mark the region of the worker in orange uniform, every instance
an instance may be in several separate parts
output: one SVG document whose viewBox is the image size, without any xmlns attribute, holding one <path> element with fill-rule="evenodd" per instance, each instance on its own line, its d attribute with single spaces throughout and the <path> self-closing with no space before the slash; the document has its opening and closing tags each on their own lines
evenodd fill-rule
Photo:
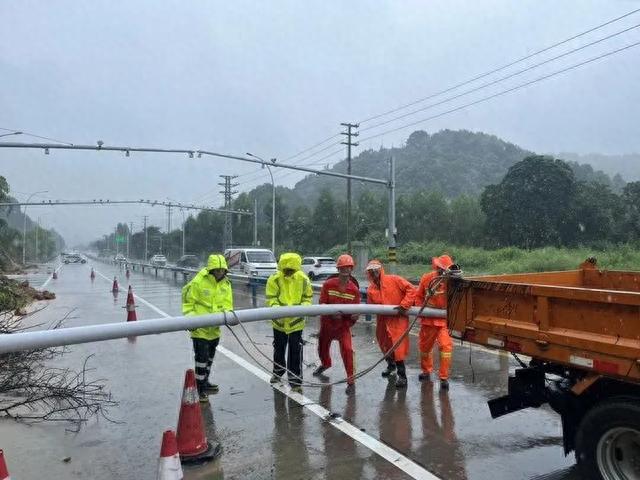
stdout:
<svg viewBox="0 0 640 480">
<path fill-rule="evenodd" d="M 333 340 L 338 340 L 340 347 L 340 351 L 347 376 L 347 394 L 355 393 L 354 364 L 354 351 L 352 345 L 351 327 L 357 322 L 358 315 L 338 314 L 334 315 L 324 315 L 320 316 L 321 324 L 318 340 L 318 353 L 322 364 L 313 372 L 313 376 L 319 376 L 332 365 L 330 353 L 330 347 Z M 347 254 L 338 256 L 337 263 L 338 274 L 328 278 L 322 286 L 319 299 L 319 304 L 360 304 L 360 298 L 359 284 L 352 274 L 355 264 L 353 258 Z"/>
<path fill-rule="evenodd" d="M 376 336 L 380 348 L 386 356 L 387 369 L 381 373 L 383 377 L 389 377 L 397 371 L 398 377 L 396 383 L 396 388 L 403 388 L 407 387 L 406 371 L 404 361 L 409 351 L 409 339 L 408 334 L 409 322 L 407 311 L 414 304 L 415 287 L 407 280 L 397 275 L 385 274 L 381 261 L 373 260 L 368 263 L 366 270 L 370 283 L 367 290 L 367 303 L 374 304 L 387 304 L 397 305 L 398 316 L 377 315 Z M 393 346 L 404 334 L 404 337 L 393 352 L 389 353 Z"/>
<path fill-rule="evenodd" d="M 447 390 L 449 386 L 448 380 L 453 348 L 453 343 L 448 331 L 446 317 L 434 318 L 420 317 L 421 327 L 419 338 L 419 347 L 421 358 L 421 366 L 422 372 L 419 376 L 420 381 L 429 380 L 433 367 L 433 351 L 435 343 L 438 343 L 440 355 L 440 365 L 439 374 L 441 389 Z M 446 281 L 442 279 L 438 284 L 436 279 L 443 275 L 454 263 L 449 255 L 444 255 L 432 258 L 432 271 L 422 276 L 415 298 L 415 305 L 439 309 L 447 309 Z"/>
</svg>

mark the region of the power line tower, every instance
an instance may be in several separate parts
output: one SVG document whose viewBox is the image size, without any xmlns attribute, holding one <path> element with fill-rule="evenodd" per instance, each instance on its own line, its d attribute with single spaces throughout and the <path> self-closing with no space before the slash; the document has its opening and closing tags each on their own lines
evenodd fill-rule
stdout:
<svg viewBox="0 0 640 480">
<path fill-rule="evenodd" d="M 352 170 L 351 166 L 352 158 L 352 152 L 351 148 L 359 145 L 358 143 L 352 141 L 353 138 L 359 136 L 359 133 L 353 130 L 359 128 L 359 124 L 345 123 L 341 123 L 341 126 L 345 127 L 346 131 L 340 133 L 348 138 L 342 144 L 347 145 L 347 174 L 351 176 Z M 351 199 L 351 179 L 347 178 L 347 216 L 346 221 L 347 247 L 348 253 L 352 253 L 351 236 L 351 226 L 352 214 Z"/>
<path fill-rule="evenodd" d="M 224 183 L 219 183 L 220 186 L 224 187 L 224 190 L 220 192 L 224 195 L 224 207 L 226 210 L 230 210 L 233 195 L 239 192 L 232 189 L 239 185 L 239 183 L 231 183 L 233 178 L 237 178 L 237 175 L 220 175 L 221 178 L 224 179 Z M 225 220 L 223 236 L 223 250 L 232 246 L 232 217 L 230 212 L 225 212 Z"/>
</svg>

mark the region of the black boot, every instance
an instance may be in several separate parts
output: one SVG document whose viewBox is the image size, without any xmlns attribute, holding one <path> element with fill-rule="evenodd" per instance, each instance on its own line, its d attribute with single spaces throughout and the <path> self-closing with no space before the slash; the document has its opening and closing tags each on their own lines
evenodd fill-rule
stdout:
<svg viewBox="0 0 640 480">
<path fill-rule="evenodd" d="M 381 373 L 382 377 L 388 377 L 394 374 L 396 370 L 396 366 L 394 362 L 390 360 L 387 360 L 387 369 Z"/>
</svg>

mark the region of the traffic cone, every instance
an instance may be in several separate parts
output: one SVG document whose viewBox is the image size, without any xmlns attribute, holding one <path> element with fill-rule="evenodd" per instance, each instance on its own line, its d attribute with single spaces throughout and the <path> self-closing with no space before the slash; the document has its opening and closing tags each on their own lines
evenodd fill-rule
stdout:
<svg viewBox="0 0 640 480">
<path fill-rule="evenodd" d="M 112 291 L 113 293 L 117 293 L 119 291 L 119 287 L 116 276 L 115 276 L 113 282 Z"/>
<path fill-rule="evenodd" d="M 57 270 L 56 272 L 55 269 L 52 275 L 52 277 L 54 280 L 58 278 Z"/>
<path fill-rule="evenodd" d="M 179 414 L 177 433 L 177 442 L 179 454 L 183 463 L 194 462 L 203 462 L 211 460 L 217 457 L 220 452 L 220 446 L 219 444 L 214 447 L 208 441 L 205 434 L 194 370 L 190 369 L 186 371 L 181 406 Z"/>
<path fill-rule="evenodd" d="M 176 436 L 172 430 L 166 430 L 163 435 L 160 456 L 158 464 L 158 469 L 157 480 L 179 480 L 183 479 L 183 473 L 178 452 Z"/>
<path fill-rule="evenodd" d="M 95 275 L 96 277 L 95 272 L 93 268 L 91 269 L 90 278 L 92 281 L 95 280 Z"/>
<path fill-rule="evenodd" d="M 126 303 L 127 317 L 127 322 L 133 321 L 137 321 L 137 316 L 135 308 L 134 297 L 131 285 L 129 285 L 127 299 Z"/>
<path fill-rule="evenodd" d="M 0 480 L 10 480 L 10 476 L 8 470 L 4 457 L 4 454 L 2 449 L 0 449 Z"/>
</svg>

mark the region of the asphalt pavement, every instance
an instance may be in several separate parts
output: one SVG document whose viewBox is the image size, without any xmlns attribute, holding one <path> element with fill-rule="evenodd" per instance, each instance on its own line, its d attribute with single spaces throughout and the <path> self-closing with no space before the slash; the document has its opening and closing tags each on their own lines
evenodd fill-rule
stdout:
<svg viewBox="0 0 640 480">
<path fill-rule="evenodd" d="M 202 407 L 209 440 L 222 444 L 223 455 L 211 464 L 185 469 L 185 479 L 456 479 L 501 480 L 525 479 L 570 480 L 579 478 L 573 468 L 574 458 L 563 456 L 560 418 L 547 408 L 526 410 L 492 421 L 485 402 L 506 392 L 507 374 L 517 366 L 509 356 L 466 345 L 455 345 L 450 392 L 440 391 L 438 383 L 418 382 L 419 365 L 415 334 L 408 366 L 409 387 L 402 391 L 380 376 L 382 365 L 358 381 L 355 395 L 346 395 L 344 384 L 321 387 L 305 387 L 302 395 L 292 394 L 286 386 L 272 387 L 268 382 L 269 365 L 237 326 L 237 336 L 263 367 L 259 367 L 229 332 L 224 330 L 212 380 L 220 385 L 220 392 Z M 63 425 L 42 423 L 28 426 L 5 420 L 0 422 L 0 440 L 13 478 L 154 479 L 162 432 L 176 426 L 185 369 L 193 367 L 191 345 L 187 332 L 166 334 L 73 346 L 55 365 L 79 368 L 88 356 L 91 377 L 104 379 L 118 405 L 109 410 L 108 417 L 89 421 L 78 433 L 66 432 Z M 90 261 L 87 265 L 63 265 L 56 280 L 51 280 L 45 267 L 28 277 L 34 286 L 45 284 L 58 295 L 34 320 L 48 322 L 70 314 L 65 326 L 120 322 L 125 320 L 126 285 L 130 282 L 136 292 L 138 320 L 181 314 L 181 277 L 176 282 L 171 275 L 132 272 L 128 283 L 121 268 Z M 361 319 L 353 329 L 358 370 L 378 361 L 380 353 L 375 342 L 375 324 Z M 316 351 L 317 319 L 308 319 L 305 331 L 304 380 L 319 381 L 310 374 L 319 363 Z M 268 322 L 245 325 L 256 347 L 266 355 L 271 356 L 272 331 Z M 327 373 L 326 382 L 341 380 L 345 375 L 336 342 L 332 346 L 333 367 Z M 237 309 L 251 307 L 251 293 L 244 285 L 235 286 L 235 303 Z M 109 288 L 115 275 L 123 288 L 115 299 Z M 88 277 L 92 266 L 99 272 L 94 282 Z"/>
</svg>

